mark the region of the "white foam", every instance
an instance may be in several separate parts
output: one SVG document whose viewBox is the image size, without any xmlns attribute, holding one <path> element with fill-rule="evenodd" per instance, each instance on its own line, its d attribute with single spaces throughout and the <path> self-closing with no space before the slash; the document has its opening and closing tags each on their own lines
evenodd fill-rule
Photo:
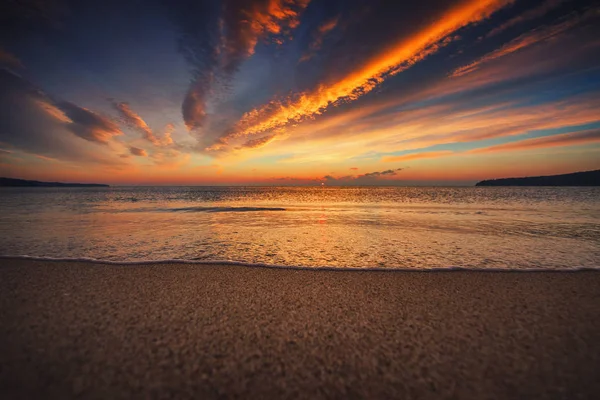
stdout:
<svg viewBox="0 0 600 400">
<path fill-rule="evenodd" d="M 128 266 L 143 265 L 176 264 L 207 265 L 221 265 L 251 267 L 280 269 L 303 270 L 349 271 L 382 271 L 391 272 L 395 271 L 408 272 L 462 271 L 493 272 L 566 272 L 589 271 L 599 271 L 600 267 L 593 268 L 589 267 L 535 268 L 504 268 L 466 267 L 456 266 L 425 268 L 421 267 L 351 267 L 323 266 L 287 265 L 243 262 L 230 260 L 195 260 L 173 259 L 149 260 L 123 261 L 103 260 L 85 257 L 73 258 L 66 258 L 44 257 L 24 255 L 0 255 L 0 259 L 17 259 L 40 261 L 63 262 L 83 262 L 93 264 Z"/>
</svg>

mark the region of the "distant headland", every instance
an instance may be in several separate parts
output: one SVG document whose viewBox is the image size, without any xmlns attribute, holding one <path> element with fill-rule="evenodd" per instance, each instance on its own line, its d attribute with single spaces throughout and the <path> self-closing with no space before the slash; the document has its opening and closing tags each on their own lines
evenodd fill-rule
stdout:
<svg viewBox="0 0 600 400">
<path fill-rule="evenodd" d="M 16 179 L 0 177 L 0 187 L 109 187 L 109 185 L 101 184 L 77 183 L 44 182 L 31 180 Z"/>
<path fill-rule="evenodd" d="M 484 180 L 477 183 L 476 186 L 600 186 L 600 170 L 596 170 L 592 171 L 580 172 L 558 175 L 533 177 L 511 178 Z"/>
</svg>

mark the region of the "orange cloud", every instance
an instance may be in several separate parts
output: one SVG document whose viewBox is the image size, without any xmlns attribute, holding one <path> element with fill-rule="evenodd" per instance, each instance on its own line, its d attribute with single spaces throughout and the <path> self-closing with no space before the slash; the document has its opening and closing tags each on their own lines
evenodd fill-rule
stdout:
<svg viewBox="0 0 600 400">
<path fill-rule="evenodd" d="M 120 114 L 124 121 L 126 125 L 130 126 L 142 133 L 145 139 L 154 144 L 159 144 L 159 140 L 155 137 L 151 129 L 141 117 L 131 109 L 128 103 L 122 102 L 120 103 L 113 103 L 113 105 Z"/>
<path fill-rule="evenodd" d="M 243 61 L 255 53 L 255 48 L 259 41 L 276 34 L 274 41 L 279 44 L 283 43 L 283 37 L 291 38 L 291 30 L 298 26 L 301 13 L 307 6 L 310 0 L 252 0 L 241 2 L 230 0 L 225 3 L 224 16 L 220 19 L 221 37 L 218 46 L 197 53 L 194 46 L 188 51 L 196 68 L 195 76 L 184 99 L 182 106 L 182 112 L 185 123 L 189 131 L 197 130 L 203 126 L 207 118 L 206 103 L 208 96 L 215 91 L 214 85 L 217 81 L 217 77 L 227 80 L 238 68 Z"/>
<path fill-rule="evenodd" d="M 248 2 L 247 7 L 232 4 L 226 9 L 225 22 L 227 29 L 227 34 L 223 39 L 223 48 L 222 53 L 224 71 L 231 72 L 235 69 L 241 60 L 254 54 L 255 48 L 259 40 L 269 35 L 289 35 L 289 31 L 299 25 L 299 17 L 301 13 L 307 6 L 310 0 L 269 0 L 265 1 L 254 1 Z"/>
<path fill-rule="evenodd" d="M 174 130 L 174 124 L 168 124 L 165 128 L 165 132 L 162 140 L 155 136 L 152 130 L 142 118 L 130 108 L 129 104 L 124 102 L 120 103 L 113 103 L 114 108 L 119 112 L 124 123 L 129 126 L 141 132 L 144 138 L 155 146 L 167 146 L 173 144 L 173 140 L 171 135 Z"/>
<path fill-rule="evenodd" d="M 397 156 L 392 156 L 384 157 L 381 161 L 388 162 L 410 161 L 413 160 L 431 158 L 435 158 L 442 157 L 454 154 L 454 152 L 450 151 L 436 151 L 434 152 L 425 152 L 421 153 L 409 154 Z"/>
<path fill-rule="evenodd" d="M 537 138 L 528 139 L 515 142 L 471 150 L 470 153 L 485 153 L 511 151 L 526 150 L 539 148 L 560 147 L 577 145 L 600 142 L 600 129 L 593 129 L 578 132 L 561 134 Z"/>
<path fill-rule="evenodd" d="M 567 31 L 585 20 L 598 14 L 599 10 L 592 9 L 583 14 L 572 17 L 558 24 L 533 30 L 514 39 L 500 48 L 467 65 L 455 69 L 450 75 L 452 77 L 458 77 L 474 71 L 478 69 L 480 65 L 505 56 L 523 49 L 548 40 Z"/>
<path fill-rule="evenodd" d="M 165 130 L 163 137 L 162 143 L 166 146 L 173 144 L 174 142 L 171 135 L 174 131 L 175 127 L 174 124 L 170 123 L 166 125 Z"/>
<path fill-rule="evenodd" d="M 438 51 L 442 47 L 454 39 L 451 35 L 457 30 L 469 24 L 483 20 L 513 0 L 468 0 L 453 8 L 432 25 L 401 41 L 387 51 L 374 58 L 351 74 L 332 84 L 321 84 L 314 91 L 300 94 L 293 99 L 282 102 L 272 102 L 263 107 L 246 113 L 237 125 L 237 132 L 225 137 L 226 140 L 237 136 L 254 134 L 280 127 L 320 114 L 329 106 L 353 100 L 371 91 L 386 79 L 408 68 L 417 62 Z"/>
</svg>

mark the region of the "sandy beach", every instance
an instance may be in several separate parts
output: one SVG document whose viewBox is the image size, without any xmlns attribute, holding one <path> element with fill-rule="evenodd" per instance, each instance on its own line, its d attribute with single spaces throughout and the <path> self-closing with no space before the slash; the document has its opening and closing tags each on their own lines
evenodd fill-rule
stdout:
<svg viewBox="0 0 600 400">
<path fill-rule="evenodd" d="M 551 273 L 499 272 L 377 272 L 289 270 L 217 265 L 152 265 L 126 266 L 2 259 L 0 265 L 0 397 L 7 399 L 49 398 L 331 398 L 590 399 L 600 394 L 600 272 Z"/>
</svg>

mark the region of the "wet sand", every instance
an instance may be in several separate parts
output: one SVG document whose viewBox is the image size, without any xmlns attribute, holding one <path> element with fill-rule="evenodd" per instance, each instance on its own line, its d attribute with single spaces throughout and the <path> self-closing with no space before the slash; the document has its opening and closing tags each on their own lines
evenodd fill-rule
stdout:
<svg viewBox="0 0 600 400">
<path fill-rule="evenodd" d="M 235 266 L 173 265 L 124 266 L 0 259 L 0 397 L 4 399 L 35 398 L 339 398 L 594 399 L 600 392 L 600 272 L 546 273 L 476 272 L 376 272 L 288 270 Z"/>
</svg>

